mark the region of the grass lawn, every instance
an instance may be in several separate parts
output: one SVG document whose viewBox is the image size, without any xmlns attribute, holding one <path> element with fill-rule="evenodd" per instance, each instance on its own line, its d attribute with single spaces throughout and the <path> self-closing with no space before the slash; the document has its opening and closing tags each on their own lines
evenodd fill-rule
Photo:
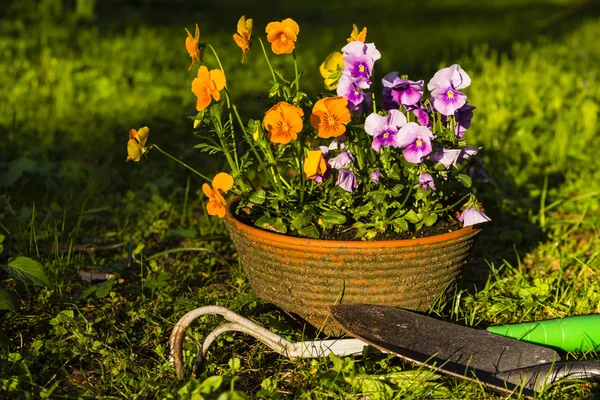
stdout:
<svg viewBox="0 0 600 400">
<path fill-rule="evenodd" d="M 289 361 L 243 334 L 225 334 L 216 341 L 202 375 L 179 384 L 169 361 L 167 340 L 174 323 L 188 311 L 204 305 L 220 305 L 242 314 L 295 342 L 303 335 L 289 325 L 283 312 L 254 295 L 221 220 L 206 217 L 200 179 L 156 153 L 139 163 L 125 163 L 129 128 L 151 127 L 151 140 L 209 176 L 221 169 L 224 160 L 195 151 L 190 116 L 196 114 L 190 83 L 194 76 L 184 44 L 185 29 L 200 25 L 201 38 L 219 50 L 232 96 L 245 116 L 260 117 L 268 105 L 269 73 L 257 42 L 243 65 L 231 36 L 240 15 L 254 18 L 257 36 L 269 21 L 292 17 L 299 23 L 298 56 L 305 89 L 313 95 L 323 89 L 317 67 L 328 54 L 344 45 L 353 23 L 368 27 L 368 42 L 374 41 L 384 57 L 376 65 L 378 75 L 394 69 L 426 82 L 439 67 L 459 63 L 472 77 L 468 101 L 478 107 L 468 137 L 485 150 L 485 170 L 492 179 L 479 196 L 492 220 L 479 235 L 459 292 L 447 302 L 429 311 L 439 318 L 474 327 L 600 313 L 600 121 L 600 8 L 594 1 L 540 0 L 356 1 L 248 2 L 229 0 L 210 2 L 154 0 L 15 0 L 0 3 L 0 240 L 0 398 L 202 398 L 310 398 L 404 398 L 503 399 L 477 383 L 467 383 L 412 366 L 393 357 L 372 356 Z M 213 316 L 193 324 L 183 345 L 188 378 L 203 338 L 222 321 Z M 565 384 L 550 388 L 540 398 L 592 398 L 600 393 L 587 385 Z M 16 280 L 6 266 L 20 255 L 37 261 L 44 271 Z M 93 270 L 114 275 L 108 281 L 83 281 L 80 272 Z M 293 72 L 289 58 L 273 57 L 275 68 Z M 568 359 L 598 359 L 594 354 L 568 354 Z M 207 51 L 204 62 L 214 69 L 215 61 Z"/>
</svg>

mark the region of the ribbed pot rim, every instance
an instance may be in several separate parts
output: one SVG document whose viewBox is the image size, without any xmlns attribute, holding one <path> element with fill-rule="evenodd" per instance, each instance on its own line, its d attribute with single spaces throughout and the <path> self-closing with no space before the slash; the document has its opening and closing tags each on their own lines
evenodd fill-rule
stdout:
<svg viewBox="0 0 600 400">
<path fill-rule="evenodd" d="M 454 240 L 479 231 L 472 226 L 467 226 L 452 232 L 420 238 L 396 240 L 362 241 L 348 241 L 316 239 L 292 236 L 264 230 L 253 227 L 242 222 L 235 215 L 235 209 L 240 199 L 239 197 L 234 197 L 228 203 L 226 209 L 227 212 L 225 218 L 229 224 L 234 225 L 237 231 L 243 232 L 248 236 L 257 239 L 261 239 L 271 243 L 276 242 L 285 246 L 312 246 L 331 249 L 340 247 L 362 249 L 378 249 L 384 247 L 403 247 L 425 245 L 429 245 L 447 241 Z"/>
</svg>

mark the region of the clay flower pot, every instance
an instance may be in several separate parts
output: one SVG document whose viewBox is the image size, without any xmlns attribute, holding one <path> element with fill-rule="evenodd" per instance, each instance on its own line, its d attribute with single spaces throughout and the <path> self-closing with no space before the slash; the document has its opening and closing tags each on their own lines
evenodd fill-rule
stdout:
<svg viewBox="0 0 600 400">
<path fill-rule="evenodd" d="M 475 236 L 480 231 L 470 226 L 452 232 L 430 237 L 405 240 L 373 241 L 348 241 L 320 240 L 289 236 L 252 227 L 238 220 L 234 214 L 237 203 L 235 199 L 229 202 L 224 220 L 249 280 L 257 295 L 267 302 L 274 304 L 285 311 L 297 315 L 329 335 L 338 335 L 343 332 L 328 318 L 328 308 L 335 304 L 363 303 L 396 306 L 418 310 L 425 310 L 452 288 L 456 280 L 460 277 Z"/>
</svg>

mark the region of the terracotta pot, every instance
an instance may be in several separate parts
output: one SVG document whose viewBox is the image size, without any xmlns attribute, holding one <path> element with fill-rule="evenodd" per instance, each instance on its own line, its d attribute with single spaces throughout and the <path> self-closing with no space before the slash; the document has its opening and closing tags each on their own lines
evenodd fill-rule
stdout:
<svg viewBox="0 0 600 400">
<path fill-rule="evenodd" d="M 338 303 L 362 303 L 388 305 L 420 310 L 425 310 L 450 290 L 461 275 L 475 235 L 480 231 L 470 226 L 452 232 L 425 238 L 382 241 L 347 241 L 319 240 L 289 236 L 252 227 L 238 220 L 234 214 L 238 199 L 229 202 L 225 222 L 249 280 L 257 295 L 267 302 L 272 303 L 289 313 L 297 315 L 327 334 L 337 336 L 343 332 L 328 318 L 328 307 Z"/>
</svg>

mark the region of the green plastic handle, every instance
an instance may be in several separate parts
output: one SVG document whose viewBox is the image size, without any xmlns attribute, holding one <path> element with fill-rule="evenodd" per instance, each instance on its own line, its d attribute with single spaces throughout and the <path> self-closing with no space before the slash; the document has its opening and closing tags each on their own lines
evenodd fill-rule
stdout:
<svg viewBox="0 0 600 400">
<path fill-rule="evenodd" d="M 554 347 L 569 352 L 577 352 L 600 351 L 600 314 L 594 315 L 576 316 L 550 320 L 488 327 L 488 331 L 495 334 L 532 343 Z"/>
</svg>

